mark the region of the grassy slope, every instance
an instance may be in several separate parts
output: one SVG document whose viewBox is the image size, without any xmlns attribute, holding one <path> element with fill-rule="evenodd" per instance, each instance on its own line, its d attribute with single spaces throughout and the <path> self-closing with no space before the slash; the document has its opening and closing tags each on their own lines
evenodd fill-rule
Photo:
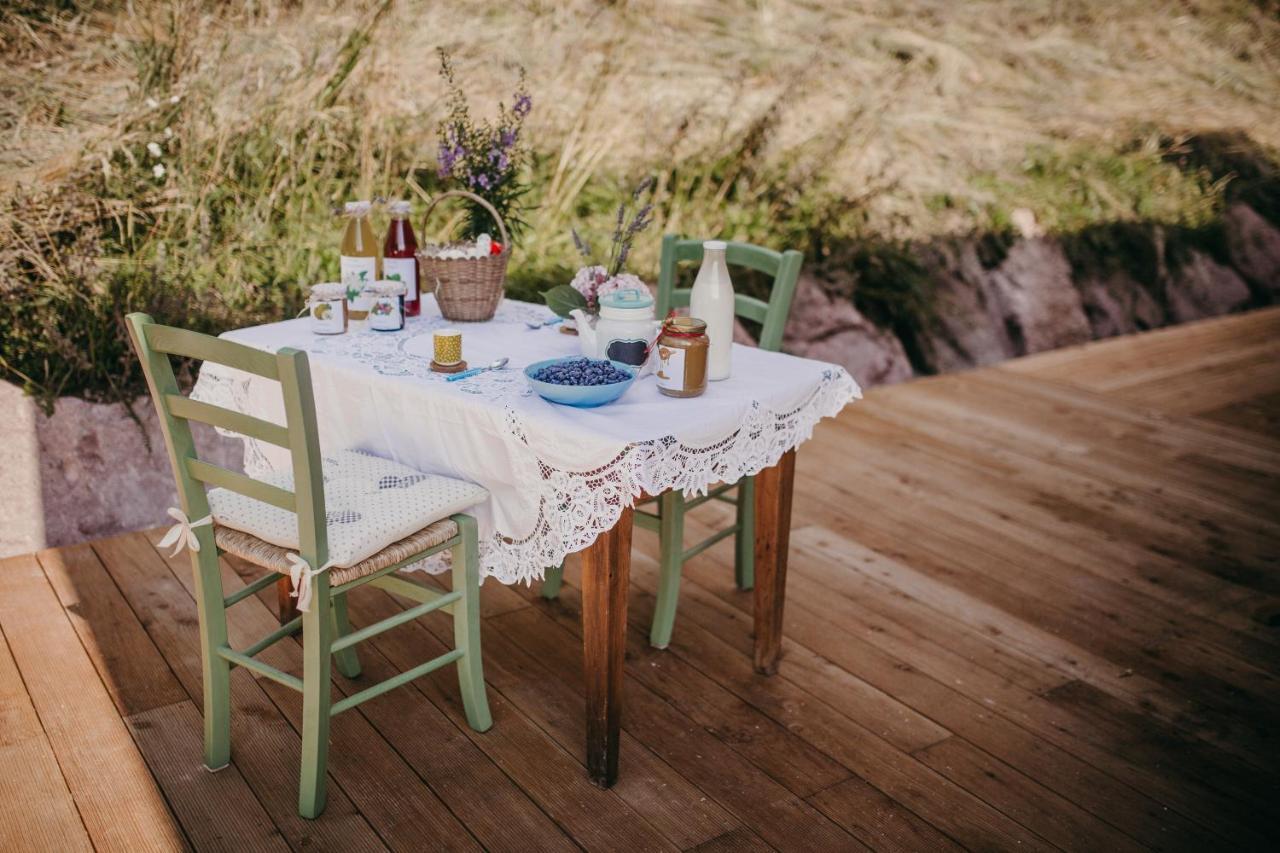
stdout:
<svg viewBox="0 0 1280 853">
<path fill-rule="evenodd" d="M 417 166 L 428 187 L 442 87 L 435 74 L 434 47 L 452 48 L 478 108 L 509 95 L 518 65 L 527 67 L 534 96 L 535 204 L 512 284 L 524 294 L 563 278 L 575 262 L 568 232 L 573 223 L 604 231 L 618 195 L 641 173 L 658 174 L 659 222 L 637 248 L 633 266 L 649 276 L 661 231 L 722 235 L 803 247 L 811 257 L 844 264 L 861 247 L 1007 227 L 1014 209 L 1025 208 L 1047 229 L 1076 231 L 1120 219 L 1198 227 L 1220 208 L 1226 183 L 1209 168 L 1179 168 L 1167 153 L 1185 131 L 1239 130 L 1266 147 L 1280 146 L 1280 28 L 1273 3 L 1138 0 L 795 2 L 523 2 L 297 4 L 264 1 L 241 13 L 214 2 L 41 4 L 4 14 L 0 101 L 0 276 L 10 290 L 2 368 L 43 393 L 112 393 L 133 382 L 116 326 L 121 311 L 137 304 L 203 329 L 279 315 L 298 305 L 299 285 L 335 274 L 338 229 L 328 211 L 347 197 L 405 194 L 404 176 Z"/>
</svg>

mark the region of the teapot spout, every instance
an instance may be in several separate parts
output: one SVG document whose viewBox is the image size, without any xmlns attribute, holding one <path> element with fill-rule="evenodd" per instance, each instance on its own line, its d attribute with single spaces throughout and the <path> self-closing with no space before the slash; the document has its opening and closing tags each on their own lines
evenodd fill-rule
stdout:
<svg viewBox="0 0 1280 853">
<path fill-rule="evenodd" d="M 576 308 L 570 311 L 570 316 L 575 320 L 583 354 L 595 358 L 596 340 L 595 328 L 592 324 L 592 318 L 588 316 L 586 312 L 581 309 Z"/>
</svg>

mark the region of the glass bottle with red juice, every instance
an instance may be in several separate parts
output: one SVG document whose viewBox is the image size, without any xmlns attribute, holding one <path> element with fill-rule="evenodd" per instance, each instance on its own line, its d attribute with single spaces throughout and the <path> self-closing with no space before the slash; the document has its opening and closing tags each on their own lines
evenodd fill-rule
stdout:
<svg viewBox="0 0 1280 853">
<path fill-rule="evenodd" d="M 417 243 L 409 218 L 410 212 L 410 201 L 397 200 L 389 203 L 388 208 L 391 218 L 384 244 L 383 257 L 383 278 L 387 280 L 398 280 L 404 283 L 406 288 L 404 306 L 406 316 L 418 316 L 421 308 L 418 280 Z"/>
</svg>

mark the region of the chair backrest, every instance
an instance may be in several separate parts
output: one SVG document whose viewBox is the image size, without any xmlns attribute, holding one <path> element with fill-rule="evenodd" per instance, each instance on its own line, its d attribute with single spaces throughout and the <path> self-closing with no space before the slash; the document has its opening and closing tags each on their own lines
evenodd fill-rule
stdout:
<svg viewBox="0 0 1280 853">
<path fill-rule="evenodd" d="M 776 351 L 780 349 L 803 257 L 800 252 L 793 250 L 779 252 L 751 244 L 731 241 L 727 243 L 726 260 L 729 265 L 745 267 L 774 277 L 768 302 L 740 293 L 735 294 L 735 315 L 761 323 L 762 329 L 758 343 L 761 349 Z M 656 307 L 659 318 L 665 316 L 671 308 L 689 306 L 691 289 L 675 289 L 676 267 L 682 262 L 701 262 L 703 255 L 702 240 L 680 238 L 671 234 L 663 236 Z"/>
<path fill-rule="evenodd" d="M 210 513 L 205 484 L 223 487 L 297 514 L 300 554 L 314 568 L 328 561 L 326 517 L 321 461 L 309 365 L 306 353 L 285 347 L 274 354 L 191 331 L 155 324 L 147 314 L 133 313 L 126 318 L 159 419 L 177 484 L 182 509 L 193 522 Z M 170 360 L 174 356 L 221 364 L 279 382 L 287 418 L 284 426 L 211 404 L 196 401 L 181 395 Z M 294 477 L 294 492 L 199 460 L 188 421 L 202 422 L 289 449 Z M 211 525 L 194 528 L 202 549 L 216 555 Z"/>
</svg>

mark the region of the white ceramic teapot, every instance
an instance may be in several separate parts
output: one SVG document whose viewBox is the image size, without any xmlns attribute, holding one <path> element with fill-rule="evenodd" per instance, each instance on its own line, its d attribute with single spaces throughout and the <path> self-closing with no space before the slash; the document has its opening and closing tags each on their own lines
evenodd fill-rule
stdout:
<svg viewBox="0 0 1280 853">
<path fill-rule="evenodd" d="M 592 358 L 601 359 L 606 358 L 638 367 L 645 365 L 649 348 L 657 333 L 660 325 L 653 315 L 654 299 L 646 290 L 628 289 L 609 293 L 600 297 L 600 313 L 593 325 L 587 314 L 580 309 L 573 310 L 570 315 L 575 319 L 583 355 Z"/>
</svg>

